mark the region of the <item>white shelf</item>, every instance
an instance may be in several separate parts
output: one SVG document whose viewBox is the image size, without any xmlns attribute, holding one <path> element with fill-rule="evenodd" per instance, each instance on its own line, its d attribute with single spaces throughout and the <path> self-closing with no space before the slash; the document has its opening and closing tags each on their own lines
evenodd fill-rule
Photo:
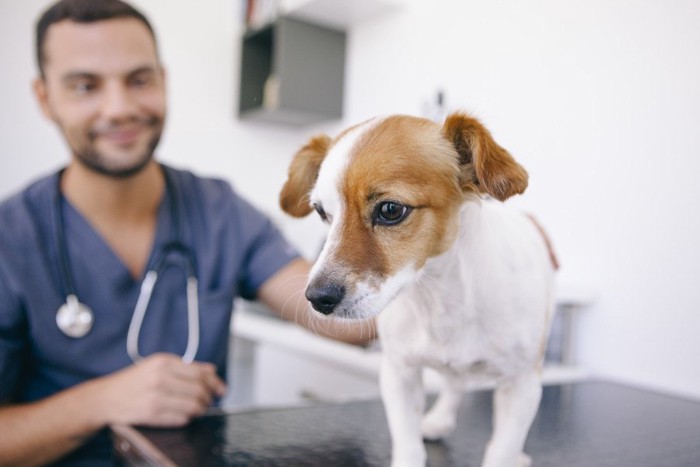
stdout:
<svg viewBox="0 0 700 467">
<path fill-rule="evenodd" d="M 281 13 L 286 16 L 311 22 L 333 28 L 346 29 L 354 24 L 394 10 L 399 8 L 403 0 L 282 0 L 281 5 Z"/>
<path fill-rule="evenodd" d="M 256 311 L 251 311 L 246 306 L 236 310 L 232 324 L 232 331 L 234 335 L 248 340 L 260 345 L 269 345 L 315 360 L 331 364 L 362 377 L 373 378 L 378 374 L 381 356 L 379 352 L 340 342 L 314 334 L 293 323 L 282 320 L 273 316 L 267 316 Z"/>
<path fill-rule="evenodd" d="M 381 360 L 381 350 L 377 347 L 362 348 L 336 341 L 316 335 L 293 323 L 285 321 L 258 309 L 257 305 L 248 303 L 236 311 L 232 325 L 233 336 L 252 342 L 257 346 L 277 349 L 285 354 L 297 356 L 320 365 L 333 368 L 357 379 L 374 384 L 378 383 Z M 564 383 L 583 380 L 588 376 L 586 372 L 572 365 L 546 364 L 543 374 L 544 385 Z M 437 392 L 440 387 L 441 380 L 437 373 L 427 368 L 424 372 L 424 384 L 427 392 Z M 465 390 L 489 389 L 493 387 L 493 382 L 486 380 L 470 384 Z M 318 390 L 315 398 L 321 400 L 329 396 L 327 391 Z M 336 394 L 328 400 L 336 401 L 340 395 Z M 372 395 L 379 397 L 378 385 Z M 316 392 L 311 388 L 307 388 L 307 392 Z"/>
</svg>

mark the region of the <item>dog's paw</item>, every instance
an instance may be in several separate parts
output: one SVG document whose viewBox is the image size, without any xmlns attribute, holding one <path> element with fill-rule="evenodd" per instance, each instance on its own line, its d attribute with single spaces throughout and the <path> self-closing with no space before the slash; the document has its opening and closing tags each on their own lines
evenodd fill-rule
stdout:
<svg viewBox="0 0 700 467">
<path fill-rule="evenodd" d="M 392 447 L 391 467 L 425 467 L 427 459 L 427 455 L 422 441 L 409 446 L 405 446 L 402 448 Z"/>
<path fill-rule="evenodd" d="M 517 466 L 520 467 L 530 467 L 532 463 L 532 460 L 530 456 L 524 453 L 521 453 L 519 457 Z"/>
<path fill-rule="evenodd" d="M 421 425 L 421 434 L 425 440 L 435 441 L 446 437 L 451 434 L 455 427 L 455 420 L 430 411 L 422 420 Z"/>
<path fill-rule="evenodd" d="M 491 455 L 487 454 L 480 467 L 507 467 L 515 465 L 517 467 L 531 467 L 532 462 L 531 457 L 523 452 L 517 455 L 515 459 L 511 456 L 506 457 L 498 456 L 494 456 L 492 452 Z"/>
<path fill-rule="evenodd" d="M 425 467 L 425 459 L 417 459 L 402 458 L 398 459 L 392 459 L 391 467 Z"/>
</svg>

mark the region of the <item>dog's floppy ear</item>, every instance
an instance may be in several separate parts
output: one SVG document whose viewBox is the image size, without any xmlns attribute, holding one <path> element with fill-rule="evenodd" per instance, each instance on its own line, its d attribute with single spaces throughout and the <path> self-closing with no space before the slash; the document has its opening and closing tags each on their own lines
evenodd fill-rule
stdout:
<svg viewBox="0 0 700 467">
<path fill-rule="evenodd" d="M 280 207 L 287 213 L 295 217 L 302 217 L 308 215 L 313 209 L 309 202 L 308 195 L 315 183 L 319 172 L 320 166 L 328 151 L 331 140 L 327 135 L 318 135 L 313 138 L 295 154 L 288 171 L 288 178 L 280 194 Z"/>
<path fill-rule="evenodd" d="M 476 119 L 464 113 L 454 113 L 447 117 L 443 126 L 443 134 L 453 145 L 459 154 L 461 175 L 460 183 L 464 191 L 474 191 L 487 193 L 499 200 L 503 201 L 516 194 L 521 194 L 527 188 L 528 180 L 528 175 L 524 168 L 517 163 L 509 153 L 494 141 L 489 131 Z"/>
</svg>

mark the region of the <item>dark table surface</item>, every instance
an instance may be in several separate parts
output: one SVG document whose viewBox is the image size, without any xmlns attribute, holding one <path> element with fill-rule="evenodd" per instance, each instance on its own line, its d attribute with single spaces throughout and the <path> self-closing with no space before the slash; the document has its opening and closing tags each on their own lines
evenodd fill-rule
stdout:
<svg viewBox="0 0 700 467">
<path fill-rule="evenodd" d="M 372 400 L 338 404 L 323 404 L 299 408 L 263 410 L 200 417 L 183 429 L 135 429 L 122 427 L 115 435 L 115 443 L 126 459 L 136 463 L 171 463 L 181 466 L 305 466 L 313 467 L 388 466 L 390 459 L 390 439 L 381 400 Z M 545 387 L 539 411 L 529 434 L 525 450 L 533 459 L 533 467 L 626 467 L 700 467 L 700 402 L 666 396 L 606 382 L 584 382 Z M 429 466 L 479 466 L 491 429 L 491 391 L 480 391 L 466 394 L 460 410 L 457 430 L 443 441 L 426 443 Z"/>
</svg>

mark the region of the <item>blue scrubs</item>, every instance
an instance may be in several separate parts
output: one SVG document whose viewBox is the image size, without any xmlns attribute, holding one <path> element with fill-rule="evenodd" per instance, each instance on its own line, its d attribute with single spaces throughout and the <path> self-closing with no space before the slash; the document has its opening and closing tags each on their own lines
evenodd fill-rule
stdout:
<svg viewBox="0 0 700 467">
<path fill-rule="evenodd" d="M 141 279 L 134 280 L 125 266 L 80 213 L 65 198 L 61 204 L 70 268 L 78 298 L 94 311 L 93 329 L 83 338 L 68 338 L 56 326 L 56 311 L 65 301 L 66 293 L 61 284 L 56 215 L 59 174 L 53 174 L 34 183 L 21 193 L 0 204 L 0 402 L 28 402 L 40 399 L 84 381 L 116 371 L 132 363 L 126 351 L 126 335 L 140 289 Z M 215 363 L 220 377 L 225 378 L 228 337 L 233 301 L 236 296 L 254 300 L 259 287 L 278 270 L 298 255 L 268 219 L 236 194 L 225 181 L 197 177 L 191 173 L 162 166 L 179 193 L 182 240 L 194 253 L 196 273 L 199 281 L 200 342 L 196 360 Z M 143 356 L 160 351 L 183 354 L 187 343 L 187 322 L 185 277 L 182 267 L 168 267 L 158 278 L 143 324 L 139 341 L 139 351 Z M 171 197 L 165 196 L 158 210 L 157 230 L 148 268 L 152 268 L 162 246 L 171 238 L 174 227 L 171 217 Z M 177 256 L 168 260 L 177 264 Z"/>
</svg>

